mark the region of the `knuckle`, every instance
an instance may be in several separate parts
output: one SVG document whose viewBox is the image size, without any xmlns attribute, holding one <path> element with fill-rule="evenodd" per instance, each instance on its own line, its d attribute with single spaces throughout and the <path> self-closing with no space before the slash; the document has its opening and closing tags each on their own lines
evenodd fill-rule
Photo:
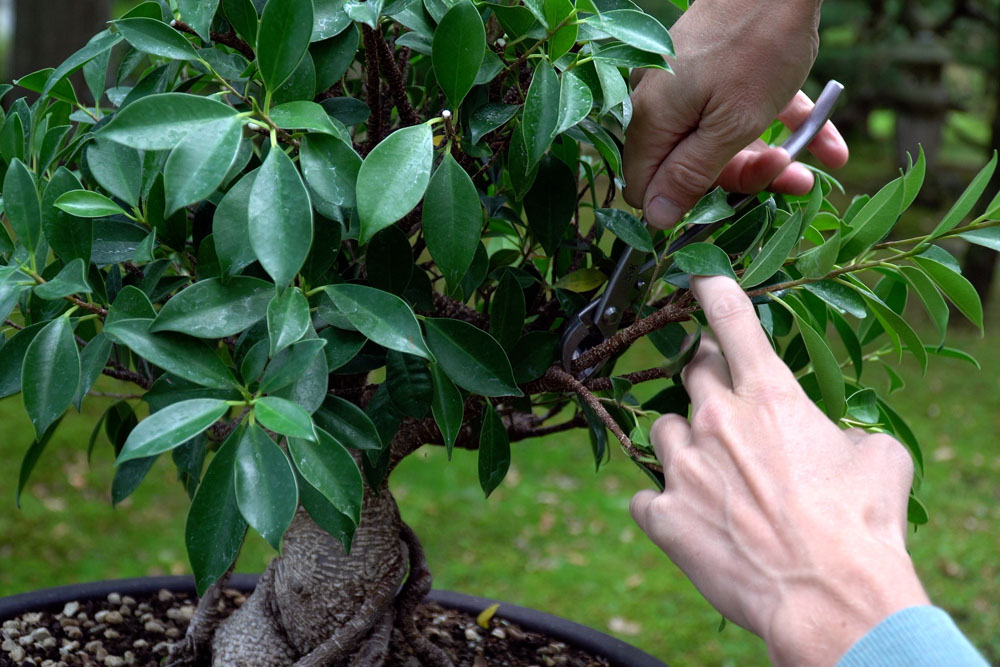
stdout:
<svg viewBox="0 0 1000 667">
<path fill-rule="evenodd" d="M 725 401 L 715 397 L 709 397 L 702 401 L 693 414 L 691 422 L 693 430 L 697 432 L 716 433 L 730 421 L 730 410 Z"/>
<path fill-rule="evenodd" d="M 914 471 L 914 465 L 912 457 L 907 449 L 899 440 L 885 433 L 877 433 L 869 436 L 869 445 L 874 447 L 887 461 L 888 466 L 892 469 L 897 471 L 908 479 L 912 479 Z"/>
<path fill-rule="evenodd" d="M 679 160 L 671 164 L 667 177 L 670 182 L 671 191 L 679 193 L 686 197 L 687 201 L 682 203 L 693 205 L 711 186 L 715 181 L 718 175 L 707 162 L 693 162 L 686 160 Z"/>
<path fill-rule="evenodd" d="M 749 326 L 748 316 L 756 318 L 750 315 L 749 302 L 743 294 L 728 293 L 720 295 L 706 306 L 706 314 L 710 322 L 714 325 L 740 324 L 746 321 Z"/>
</svg>

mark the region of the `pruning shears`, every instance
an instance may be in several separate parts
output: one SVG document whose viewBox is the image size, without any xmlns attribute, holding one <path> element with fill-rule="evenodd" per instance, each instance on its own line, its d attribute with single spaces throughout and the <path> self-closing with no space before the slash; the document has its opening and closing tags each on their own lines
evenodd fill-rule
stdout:
<svg viewBox="0 0 1000 667">
<path fill-rule="evenodd" d="M 616 333 L 626 311 L 641 299 L 663 257 L 672 255 L 685 246 L 707 238 L 758 201 L 756 194 L 731 194 L 727 195 L 727 202 L 733 209 L 733 214 L 721 220 L 708 224 L 692 224 L 671 242 L 664 252 L 647 253 L 629 246 L 623 251 L 603 293 L 570 318 L 562 335 L 560 349 L 562 363 L 566 371 L 572 374 L 573 361 L 587 350 L 601 343 Z M 794 160 L 813 139 L 830 117 L 844 85 L 831 80 L 826 85 L 807 118 L 781 145 Z M 576 374 L 584 379 L 599 369 L 600 363 Z M 659 268 L 665 269 L 669 264 Z"/>
</svg>

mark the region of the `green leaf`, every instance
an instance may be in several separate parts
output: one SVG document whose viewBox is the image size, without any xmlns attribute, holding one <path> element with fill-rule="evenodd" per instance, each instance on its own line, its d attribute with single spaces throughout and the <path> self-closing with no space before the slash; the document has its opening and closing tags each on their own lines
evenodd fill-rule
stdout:
<svg viewBox="0 0 1000 667">
<path fill-rule="evenodd" d="M 971 364 L 980 370 L 983 368 L 977 359 L 968 353 L 960 349 L 943 346 L 937 346 L 925 345 L 928 354 L 932 354 L 937 356 L 964 361 Z"/>
<path fill-rule="evenodd" d="M 860 379 L 861 374 L 863 367 L 863 357 L 861 345 L 853 328 L 838 311 L 833 310 L 829 312 L 829 318 L 833 323 L 842 341 L 855 370 L 855 375 L 856 379 Z"/>
<path fill-rule="evenodd" d="M 203 595 L 211 585 L 228 570 L 237 557 L 244 539 L 247 525 L 240 512 L 235 490 L 234 464 L 243 430 L 242 426 L 235 429 L 223 443 L 209 464 L 190 506 L 185 527 L 185 543 L 199 595 Z"/>
<path fill-rule="evenodd" d="M 467 173 L 448 152 L 431 178 L 427 189 L 422 210 L 423 220 L 423 230 L 428 250 L 449 286 L 457 286 L 470 267 L 479 243 L 483 220 L 483 211 L 475 186 Z"/>
<path fill-rule="evenodd" d="M 576 210 L 577 200 L 577 191 L 576 180 L 572 171 L 563 161 L 550 154 L 542 159 L 538 167 L 538 173 L 530 190 L 524 198 L 524 207 L 530 229 L 549 257 L 554 256 Z"/>
<path fill-rule="evenodd" d="M 4 345 L 0 346 L 0 398 L 6 397 L 21 391 L 22 385 L 22 372 L 24 357 L 28 347 L 35 337 L 48 323 L 40 322 L 28 326 L 14 334 Z"/>
<path fill-rule="evenodd" d="M 625 243 L 641 251 L 650 253 L 654 252 L 654 246 L 648 230 L 645 224 L 633 215 L 624 210 L 612 208 L 595 209 L 594 214 L 596 219 Z"/>
<path fill-rule="evenodd" d="M 15 113 L 11 113 L 3 122 L 2 130 L 0 130 L 0 156 L 4 161 L 9 162 L 13 161 L 14 159 L 21 160 L 25 159 L 25 134 L 23 124 L 20 114 Z"/>
<path fill-rule="evenodd" d="M 235 335 L 265 317 L 267 306 L 273 294 L 273 285 L 267 281 L 238 275 L 225 284 L 215 278 L 200 281 L 182 290 L 162 307 L 150 328 L 151 332 L 176 331 L 200 338 L 215 339 Z"/>
<path fill-rule="evenodd" d="M 20 243 L 33 252 L 37 246 L 41 237 L 42 230 L 41 226 L 42 222 L 39 198 L 34 179 L 31 173 L 21 161 L 15 158 L 8 166 L 3 183 L 3 208 L 11 227 Z"/>
<path fill-rule="evenodd" d="M 210 41 L 210 27 L 220 0 L 177 0 L 177 5 L 181 18 L 194 29 L 197 33 L 206 43 Z"/>
<path fill-rule="evenodd" d="M 974 324 L 982 330 L 983 326 L 983 310 L 981 301 L 977 292 L 973 286 L 968 280 L 945 265 L 934 260 L 925 255 L 913 257 L 914 262 L 933 280 L 952 303 Z"/>
<path fill-rule="evenodd" d="M 297 478 L 300 503 L 315 523 L 321 528 L 340 541 L 344 548 L 345 552 L 349 555 L 356 526 L 352 520 L 338 509 L 315 488 L 298 473 Z"/>
<path fill-rule="evenodd" d="M 113 342 L 127 346 L 140 357 L 165 370 L 199 385 L 220 389 L 228 389 L 238 384 L 230 369 L 205 345 L 184 335 L 165 333 L 157 334 L 150 331 L 153 319 L 128 319 L 115 322 L 105 327 L 105 332 Z"/>
<path fill-rule="evenodd" d="M 508 122 L 516 113 L 520 107 L 519 105 L 494 103 L 487 103 L 474 111 L 469 119 L 469 142 L 474 145 L 487 134 Z"/>
<path fill-rule="evenodd" d="M 296 168 L 286 153 L 276 147 L 269 152 L 257 175 L 250 194 L 248 224 L 250 243 L 259 261 L 278 287 L 283 287 L 291 283 L 303 265 L 311 247 L 313 235 L 313 216 L 308 193 Z"/>
<path fill-rule="evenodd" d="M 586 118 L 593 106 L 594 101 L 593 94 L 588 85 L 574 71 L 567 71 L 562 74 L 560 83 L 559 110 L 555 135 L 564 132 Z"/>
<path fill-rule="evenodd" d="M 703 276 L 718 275 L 728 276 L 735 279 L 735 274 L 732 268 L 731 261 L 726 253 L 716 246 L 708 243 L 693 243 L 682 248 L 674 254 L 674 261 L 677 267 L 686 273 Z"/>
<path fill-rule="evenodd" d="M 1000 252 L 1000 228 L 996 227 L 974 230 L 960 234 L 960 237 L 972 243 Z"/>
<path fill-rule="evenodd" d="M 827 342 L 823 333 L 817 331 L 807 321 L 803 319 L 795 309 L 790 309 L 796 320 L 812 365 L 819 387 L 823 401 L 826 414 L 836 423 L 844 414 L 846 409 L 844 378 L 838 362 Z"/>
<path fill-rule="evenodd" d="M 590 267 L 586 267 L 572 272 L 560 278 L 553 285 L 553 287 L 574 292 L 581 293 L 588 292 L 595 289 L 605 283 L 608 279 L 607 275 L 598 269 Z"/>
<path fill-rule="evenodd" d="M 602 93 L 602 106 L 600 114 L 604 115 L 608 113 L 615 107 L 625 102 L 629 94 L 629 89 L 618 68 L 604 61 L 595 60 L 592 64 L 600 85 Z"/>
<path fill-rule="evenodd" d="M 452 107 L 457 110 L 472 87 L 485 54 L 486 44 L 486 36 L 484 26 L 478 10 L 471 2 L 462 1 L 450 8 L 440 21 L 433 35 L 431 61 L 437 81 Z"/>
<path fill-rule="evenodd" d="M 248 44 L 256 44 L 259 19 L 253 0 L 221 0 L 226 15 L 234 29 Z M 317 7 L 315 11 L 317 15 L 322 15 L 322 10 Z M 313 5 L 322 4 L 323 0 L 316 0 Z"/>
<path fill-rule="evenodd" d="M 259 426 L 251 424 L 241 439 L 235 459 L 235 490 L 238 506 L 243 517 L 275 550 L 280 549 L 281 539 L 292 520 L 298 505 L 298 490 L 295 475 L 287 456 Z"/>
<path fill-rule="evenodd" d="M 308 330 L 311 322 L 308 300 L 298 287 L 287 288 L 283 293 L 274 295 L 269 302 L 266 312 L 270 345 L 270 356 L 274 356 L 278 352 L 302 338 Z"/>
<path fill-rule="evenodd" d="M 312 0 L 269 0 L 262 12 L 257 38 L 256 61 L 262 78 L 268 91 L 274 91 L 291 76 L 307 51 L 313 31 L 314 14 Z"/>
<path fill-rule="evenodd" d="M 386 384 L 391 398 L 396 407 L 405 415 L 421 420 L 427 413 L 431 406 L 433 392 L 431 376 L 425 359 L 391 350 L 386 354 Z"/>
<path fill-rule="evenodd" d="M 73 294 L 86 294 L 92 291 L 87 282 L 85 274 L 86 268 L 82 259 L 77 258 L 65 265 L 54 278 L 45 283 L 35 286 L 34 293 L 40 298 L 46 300 L 57 300 Z"/>
<path fill-rule="evenodd" d="M 352 147 L 339 139 L 326 135 L 308 134 L 303 140 L 299 158 L 303 175 L 314 199 L 318 198 L 334 206 L 354 207 L 356 200 L 355 196 L 358 174 L 362 161 Z"/>
<path fill-rule="evenodd" d="M 192 131 L 219 120 L 236 116 L 238 112 L 230 106 L 210 98 L 197 95 L 181 93 L 163 93 L 150 95 L 137 100 L 119 111 L 110 122 L 97 132 L 100 137 L 142 150 L 167 150 L 173 148 Z"/>
<path fill-rule="evenodd" d="M 548 148 L 556 134 L 560 119 L 560 81 L 551 65 L 543 59 L 536 67 L 526 95 L 521 129 L 527 153 L 529 167 L 537 163 Z"/>
<path fill-rule="evenodd" d="M 913 459 L 918 478 L 923 476 L 924 467 L 923 456 L 920 445 L 912 431 L 899 414 L 886 402 L 879 398 L 878 405 L 882 417 L 879 421 L 886 425 L 890 433 L 894 435 L 908 448 Z"/>
<path fill-rule="evenodd" d="M 802 287 L 821 299 L 839 311 L 848 313 L 860 319 L 867 317 L 867 311 L 864 301 L 853 289 L 842 283 L 831 280 L 825 280 L 806 284 Z"/>
<path fill-rule="evenodd" d="M 78 50 L 57 67 L 49 77 L 41 94 L 41 98 L 46 98 L 55 87 L 67 76 L 94 58 L 107 52 L 124 38 L 119 34 L 112 34 L 109 30 L 104 30 L 91 38 L 87 45 Z"/>
<path fill-rule="evenodd" d="M 548 57 L 550 61 L 554 62 L 570 51 L 577 41 L 579 29 L 574 20 L 569 20 L 564 26 L 551 35 L 548 44 Z M 572 16 L 575 11 L 574 3 L 570 0 L 546 0 L 543 4 L 543 13 L 547 27 L 554 28 Z"/>
<path fill-rule="evenodd" d="M 314 10 L 314 17 L 313 30 L 311 38 L 313 42 L 327 39 L 340 33 L 352 23 L 351 19 L 344 10 L 344 0 L 313 0 Z"/>
<path fill-rule="evenodd" d="M 870 424 L 874 424 L 878 422 L 879 415 L 877 405 L 877 396 L 875 391 L 870 388 L 865 388 L 853 393 L 847 400 L 847 410 L 850 417 L 859 421 Z"/>
<path fill-rule="evenodd" d="M 838 229 L 830 238 L 825 240 L 821 245 L 814 247 L 803 253 L 796 259 L 795 266 L 804 277 L 814 279 L 828 275 L 835 265 L 840 246 L 840 233 Z"/>
<path fill-rule="evenodd" d="M 87 343 L 80 356 L 81 378 L 74 397 L 73 403 L 79 413 L 83 399 L 100 376 L 103 369 L 109 357 L 112 347 L 112 343 L 103 333 L 99 333 Z"/>
<path fill-rule="evenodd" d="M 485 407 L 480 435 L 478 451 L 478 460 L 479 480 L 487 498 L 500 484 L 506 475 L 510 465 L 510 443 L 506 428 L 491 404 L 487 402 Z"/>
<path fill-rule="evenodd" d="M 915 496 L 911 494 L 908 498 L 907 517 L 907 521 L 915 526 L 924 525 L 929 522 L 929 513 L 925 505 Z"/>
<path fill-rule="evenodd" d="M 612 43 L 594 52 L 593 56 L 595 60 L 600 60 L 617 67 L 636 68 L 653 68 L 671 71 L 671 69 L 661 54 L 644 51 L 623 43 Z"/>
<path fill-rule="evenodd" d="M 901 204 L 901 211 L 907 210 L 916 198 L 924 182 L 926 170 L 926 160 L 922 146 L 920 146 L 917 163 L 914 166 L 911 159 L 911 165 L 903 177 L 903 188 L 904 192 Z"/>
<path fill-rule="evenodd" d="M 314 441 L 290 438 L 288 442 L 290 456 L 302 477 L 335 507 L 356 525 L 360 524 L 363 493 L 363 481 L 356 461 L 342 444 L 320 429 L 318 433 L 318 440 Z"/>
<path fill-rule="evenodd" d="M 100 186 L 117 198 L 134 207 L 138 205 L 142 183 L 142 163 L 139 151 L 111 141 L 95 140 L 88 145 L 86 150 L 87 166 Z M 82 189 L 81 184 L 75 189 Z"/>
<path fill-rule="evenodd" d="M 673 55 L 673 43 L 665 27 L 652 16 L 641 11 L 630 9 L 617 9 L 596 14 L 585 21 L 603 32 L 629 45 L 641 50 L 664 55 Z"/>
<path fill-rule="evenodd" d="M 519 339 L 512 351 L 514 380 L 520 385 L 543 376 L 548 368 L 554 363 L 559 345 L 559 337 L 553 333 L 541 331 L 533 331 L 527 333 Z"/>
<path fill-rule="evenodd" d="M 41 439 L 45 432 L 69 407 L 76 393 L 80 378 L 80 363 L 78 351 L 69 320 L 65 317 L 58 317 L 44 326 L 28 345 L 23 361 L 22 376 L 31 379 L 21 387 L 24 404 L 37 438 Z"/>
<path fill-rule="evenodd" d="M 354 327 L 368 338 L 384 347 L 434 360 L 432 355 L 425 345 L 415 316 L 410 308 L 402 299 L 386 292 L 365 286 L 353 284 L 327 285 L 324 290 L 339 311 Z"/>
<path fill-rule="evenodd" d="M 487 396 L 522 396 L 522 392 L 517 388 L 509 361 L 501 346 L 487 333 L 464 321 L 441 318 L 429 318 L 424 321 L 427 332 L 427 343 L 441 367 L 457 385 L 471 392 Z"/>
<path fill-rule="evenodd" d="M 708 224 L 719 221 L 734 215 L 735 211 L 729 204 L 727 200 L 727 193 L 720 187 L 716 187 L 698 201 L 689 213 L 684 222 L 697 225 Z"/>
<path fill-rule="evenodd" d="M 52 204 L 57 208 L 65 212 L 78 217 L 89 218 L 105 217 L 124 214 L 125 212 L 119 205 L 106 196 L 96 192 L 85 190 L 74 190 L 63 194 Z"/>
<path fill-rule="evenodd" d="M 130 433 L 115 463 L 120 464 L 130 460 L 154 455 L 173 449 L 207 429 L 228 412 L 229 406 L 226 401 L 215 399 L 192 399 L 174 403 L 151 415 L 141 422 Z"/>
<path fill-rule="evenodd" d="M 212 238 L 218 259 L 225 278 L 233 277 L 257 259 L 248 238 L 249 202 L 258 169 L 243 176 L 220 201 L 215 211 L 212 226 Z"/>
<path fill-rule="evenodd" d="M 26 484 L 37 462 L 58 426 L 62 418 L 56 420 L 42 436 L 34 441 L 22 459 L 19 470 L 18 479 L 18 485 L 16 495 L 16 505 L 20 510 L 20 498 Z"/>
<path fill-rule="evenodd" d="M 950 312 L 947 304 L 932 281 L 923 271 L 911 266 L 899 266 L 899 270 L 913 289 L 920 297 L 930 318 L 941 335 L 941 345 L 945 339 Z"/>
<path fill-rule="evenodd" d="M 221 185 L 237 155 L 242 141 L 242 119 L 238 117 L 228 117 L 204 124 L 194 129 L 171 150 L 164 167 L 164 185 L 166 196 L 165 214 L 169 216 L 179 209 L 207 198 Z"/>
<path fill-rule="evenodd" d="M 935 228 L 926 241 L 932 240 L 951 230 L 967 216 L 989 184 L 997 164 L 997 153 L 995 149 L 992 158 L 988 164 L 979 172 L 945 216 Z"/>
<path fill-rule="evenodd" d="M 343 139 L 344 135 L 340 127 L 338 128 L 322 106 L 314 102 L 306 100 L 300 100 L 285 103 L 271 109 L 268 117 L 279 127 L 285 129 L 305 129 Z"/>
<path fill-rule="evenodd" d="M 80 257 L 87 265 L 90 261 L 92 245 L 93 225 L 91 221 L 72 216 L 54 207 L 54 202 L 62 193 L 82 187 L 78 179 L 66 167 L 60 167 L 53 176 L 44 190 L 42 198 L 42 226 L 45 238 L 57 256 L 67 262 Z"/>
<path fill-rule="evenodd" d="M 121 34 L 130 45 L 139 51 L 153 55 L 175 60 L 198 61 L 199 57 L 191 43 L 177 30 L 159 20 L 141 17 L 112 21 L 111 23 Z M 209 31 L 205 30 L 204 37 L 208 36 Z M 204 5 L 204 0 L 199 3 Z"/>
<path fill-rule="evenodd" d="M 384 444 L 376 427 L 371 418 L 357 406 L 346 400 L 329 394 L 314 415 L 317 427 L 326 433 L 344 446 L 356 449 L 372 451 L 381 451 Z"/>
<path fill-rule="evenodd" d="M 433 394 L 431 406 L 432 414 L 442 436 L 450 461 L 455 441 L 462 427 L 464 415 L 464 402 L 459 390 L 438 364 L 430 364 L 433 388 Z"/>
<path fill-rule="evenodd" d="M 505 349 L 511 349 L 519 339 L 525 322 L 526 308 L 524 292 L 515 276 L 509 270 L 504 272 L 490 303 L 489 313 L 490 317 L 490 331 L 500 345 Z"/>
<path fill-rule="evenodd" d="M 922 372 L 926 372 L 927 356 L 923 344 L 919 337 L 909 324 L 876 295 L 865 288 L 858 286 L 858 290 L 870 309 L 891 339 L 897 336 L 917 359 L 921 367 Z"/>
<path fill-rule="evenodd" d="M 394 131 L 377 145 L 364 160 L 359 170 L 357 180 L 357 205 L 361 228 L 360 242 L 364 244 L 378 231 L 402 218 L 418 204 L 423 196 L 430 179 L 433 155 L 433 133 L 430 125 L 424 123 Z"/>
<path fill-rule="evenodd" d="M 791 251 L 801 236 L 802 212 L 800 208 L 782 224 L 767 242 L 740 279 L 740 284 L 746 287 L 751 287 L 761 284 L 770 278 L 783 266 Z"/>
<path fill-rule="evenodd" d="M 274 396 L 265 396 L 256 400 L 254 404 L 254 414 L 261 425 L 268 429 L 291 438 L 301 438 L 314 441 L 316 437 L 310 414 L 303 408 L 294 402 Z"/>
<path fill-rule="evenodd" d="M 366 337 L 358 332 L 340 329 L 333 327 L 327 327 L 318 333 L 321 338 L 327 341 L 324 351 L 328 367 L 331 372 L 336 370 L 356 357 L 367 341 Z"/>
<path fill-rule="evenodd" d="M 850 222 L 850 230 L 843 239 L 837 261 L 842 263 L 859 255 L 881 239 L 891 230 L 898 218 L 902 202 L 904 191 L 901 178 L 897 178 L 885 186 L 860 209 Z"/>
<path fill-rule="evenodd" d="M 259 392 L 272 393 L 290 385 L 300 378 L 307 370 L 326 345 L 326 341 L 319 338 L 312 338 L 292 344 L 274 356 L 269 364 L 260 382 Z"/>
</svg>

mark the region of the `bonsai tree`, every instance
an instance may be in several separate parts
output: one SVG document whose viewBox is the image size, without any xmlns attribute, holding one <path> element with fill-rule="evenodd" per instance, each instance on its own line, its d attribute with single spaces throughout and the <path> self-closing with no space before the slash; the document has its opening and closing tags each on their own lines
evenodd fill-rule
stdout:
<svg viewBox="0 0 1000 667">
<path fill-rule="evenodd" d="M 425 443 L 478 450 L 479 480 L 487 496 L 503 481 L 515 441 L 575 429 L 587 430 L 598 468 L 615 442 L 646 471 L 658 470 L 645 434 L 656 413 L 687 411 L 687 397 L 675 374 L 696 345 L 700 314 L 686 287 L 689 274 L 733 274 L 757 300 L 761 323 L 810 396 L 840 423 L 891 432 L 908 445 L 920 470 L 920 448 L 886 393 L 860 382 L 862 367 L 882 364 L 895 388 L 895 357 L 968 356 L 944 345 L 950 302 L 979 327 L 982 305 L 942 242 L 957 237 L 998 249 L 997 200 L 982 217 L 966 220 L 995 167 L 992 161 L 934 230 L 910 239 L 884 240 L 913 200 L 925 175 L 922 155 L 885 188 L 840 210 L 826 198 L 839 184 L 821 172 L 809 197 L 759 196 L 756 205 L 736 217 L 721 191 L 710 193 L 688 216 L 689 225 L 729 220 L 713 238 L 659 259 L 659 274 L 613 335 L 564 365 L 558 342 L 567 321 L 601 291 L 624 247 L 653 253 L 678 232 L 650 232 L 633 212 L 612 207 L 621 181 L 620 141 L 630 119 L 629 68 L 663 67 L 672 45 L 666 29 L 627 0 L 526 0 L 521 4 L 440 0 L 172 0 L 139 4 L 63 63 L 22 77 L 16 84 L 39 95 L 13 103 L 0 128 L 4 216 L 0 234 L 0 397 L 20 392 L 36 438 L 20 465 L 18 495 L 67 409 L 80 407 L 102 374 L 134 384 L 143 399 L 117 402 L 102 415 L 118 456 L 111 497 L 117 504 L 134 490 L 153 465 L 174 465 L 191 501 L 184 538 L 202 602 L 174 662 L 214 658 L 219 664 L 380 664 L 394 626 L 426 665 L 450 662 L 415 626 L 413 611 L 431 582 L 419 540 L 400 518 L 386 481 L 398 463 Z M 221 624 L 212 612 L 249 527 L 280 551 L 246 604 Z M 666 360 L 653 368 L 622 368 L 614 362 L 629 345 L 649 337 Z M 903 314 L 914 293 L 941 335 L 923 342 Z M 639 406 L 629 389 L 647 381 L 660 385 L 655 397 Z M 94 105 L 66 78 L 81 69 Z M 920 524 L 927 516 L 914 497 L 909 518 Z"/>
</svg>

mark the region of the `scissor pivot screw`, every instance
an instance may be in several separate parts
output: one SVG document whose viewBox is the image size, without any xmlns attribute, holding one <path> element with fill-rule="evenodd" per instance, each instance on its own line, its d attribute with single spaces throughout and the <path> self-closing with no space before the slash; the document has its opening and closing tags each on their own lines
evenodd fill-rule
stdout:
<svg viewBox="0 0 1000 667">
<path fill-rule="evenodd" d="M 603 316 L 603 319 L 610 320 L 617 315 L 617 308 L 613 306 L 610 306 L 605 309 Z"/>
</svg>

